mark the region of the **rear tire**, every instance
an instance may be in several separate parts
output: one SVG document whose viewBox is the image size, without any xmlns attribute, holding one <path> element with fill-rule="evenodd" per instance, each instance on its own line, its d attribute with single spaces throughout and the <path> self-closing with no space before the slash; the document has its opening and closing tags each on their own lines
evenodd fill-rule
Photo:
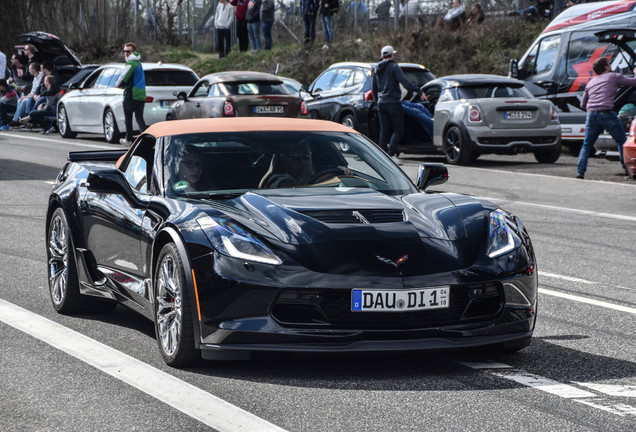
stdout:
<svg viewBox="0 0 636 432">
<path fill-rule="evenodd" d="M 340 123 L 345 126 L 346 126 L 352 129 L 356 129 L 357 124 L 355 118 L 353 114 L 346 114 L 341 118 Z"/>
<path fill-rule="evenodd" d="M 104 132 L 105 140 L 110 143 L 118 143 L 122 135 L 119 130 L 117 124 L 116 119 L 113 112 L 110 108 L 107 108 L 104 114 L 103 119 L 103 128 Z"/>
<path fill-rule="evenodd" d="M 57 117 L 58 133 L 64 138 L 75 138 L 78 134 L 72 131 L 68 121 L 68 115 L 64 105 L 60 105 L 58 110 Z"/>
<path fill-rule="evenodd" d="M 447 163 L 453 165 L 466 165 L 470 163 L 473 158 L 473 152 L 469 149 L 462 132 L 457 126 L 451 126 L 444 135 L 443 149 Z"/>
<path fill-rule="evenodd" d="M 191 304 L 182 259 L 175 244 L 169 243 L 162 248 L 158 258 L 153 280 L 155 300 L 154 312 L 153 312 L 157 342 L 162 356 L 166 364 L 173 366 L 184 366 L 196 363 L 200 358 L 200 351 L 195 348 L 195 342 Z"/>
<path fill-rule="evenodd" d="M 562 150 L 562 146 L 560 143 L 555 149 L 547 151 L 538 151 L 534 152 L 535 159 L 540 163 L 546 163 L 551 164 L 556 162 L 559 158 L 561 154 Z"/>
</svg>

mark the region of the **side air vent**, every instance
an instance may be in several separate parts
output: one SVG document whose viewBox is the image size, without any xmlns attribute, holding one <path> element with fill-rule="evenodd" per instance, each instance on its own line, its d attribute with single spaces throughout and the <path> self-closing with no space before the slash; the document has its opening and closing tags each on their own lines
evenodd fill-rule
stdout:
<svg viewBox="0 0 636 432">
<path fill-rule="evenodd" d="M 405 218 L 402 210 L 384 209 L 365 209 L 363 210 L 328 210 L 306 211 L 302 213 L 308 216 L 329 224 L 355 224 L 359 223 L 366 224 L 373 224 L 403 222 Z"/>
</svg>

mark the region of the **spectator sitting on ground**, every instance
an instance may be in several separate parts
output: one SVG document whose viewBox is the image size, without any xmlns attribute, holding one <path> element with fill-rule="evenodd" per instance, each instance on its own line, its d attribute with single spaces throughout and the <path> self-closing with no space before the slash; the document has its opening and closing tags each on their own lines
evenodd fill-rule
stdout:
<svg viewBox="0 0 636 432">
<path fill-rule="evenodd" d="M 17 107 L 17 102 L 18 98 L 16 90 L 4 79 L 0 79 L 0 130 L 11 130 L 7 123 L 10 121 L 10 117 L 15 111 Z"/>
<path fill-rule="evenodd" d="M 30 112 L 29 116 L 29 120 L 39 126 L 42 134 L 48 134 L 53 128 L 57 103 L 61 96 L 59 86 L 56 85 L 56 78 L 50 74 L 44 77 L 44 82 L 45 90 L 41 92 L 41 96 L 40 99 L 45 101 L 45 103 L 41 103 L 38 108 Z"/>
<path fill-rule="evenodd" d="M 23 95 L 19 100 L 17 108 L 12 120 L 8 125 L 12 127 L 16 127 L 20 125 L 20 118 L 28 114 L 33 108 L 36 100 L 34 91 L 39 89 L 40 84 L 43 77 L 43 74 L 39 63 L 34 62 L 29 65 L 29 74 L 35 77 L 30 88 L 29 86 L 29 93 Z M 27 89 L 25 86 L 25 94 Z"/>
<path fill-rule="evenodd" d="M 485 15 L 482 8 L 480 4 L 477 3 L 472 6 L 471 11 L 466 20 L 467 25 L 477 24 L 481 24 L 485 19 Z"/>
<path fill-rule="evenodd" d="M 553 5 L 552 4 L 552 0 L 536 0 L 536 5 L 531 6 L 525 9 L 521 9 L 509 12 L 509 16 L 520 16 L 528 19 L 534 22 L 537 18 L 546 19 L 550 19 L 552 14 Z"/>
</svg>

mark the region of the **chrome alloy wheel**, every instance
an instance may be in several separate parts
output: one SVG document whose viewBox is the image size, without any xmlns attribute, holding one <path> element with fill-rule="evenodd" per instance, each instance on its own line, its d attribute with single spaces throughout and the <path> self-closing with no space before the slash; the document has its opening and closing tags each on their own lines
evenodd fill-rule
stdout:
<svg viewBox="0 0 636 432">
<path fill-rule="evenodd" d="M 172 356 L 178 348 L 181 336 L 182 326 L 182 287 L 180 282 L 179 271 L 173 258 L 170 254 L 166 254 L 163 258 L 160 264 L 160 268 L 157 282 L 156 317 L 162 349 L 166 355 Z"/>
<path fill-rule="evenodd" d="M 58 306 L 63 302 L 67 294 L 68 285 L 69 257 L 68 244 L 66 227 L 62 215 L 56 213 L 52 222 L 48 240 L 49 270 L 49 288 L 51 292 L 51 298 L 54 304 Z"/>
<path fill-rule="evenodd" d="M 116 131 L 116 121 L 113 113 L 109 108 L 104 115 L 104 132 L 105 138 L 107 142 L 113 142 L 114 138 L 114 135 L 118 133 L 118 128 Z"/>
<path fill-rule="evenodd" d="M 60 134 L 63 136 L 68 133 L 68 123 L 66 109 L 62 106 L 61 106 L 58 112 L 58 117 L 57 122 Z"/>
</svg>

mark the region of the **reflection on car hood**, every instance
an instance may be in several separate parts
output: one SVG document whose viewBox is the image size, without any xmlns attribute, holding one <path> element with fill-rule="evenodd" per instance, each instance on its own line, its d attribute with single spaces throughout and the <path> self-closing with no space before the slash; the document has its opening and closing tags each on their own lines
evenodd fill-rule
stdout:
<svg viewBox="0 0 636 432">
<path fill-rule="evenodd" d="M 294 189 L 267 190 L 247 193 L 236 199 L 227 201 L 226 214 L 247 225 L 277 249 L 313 271 L 343 274 L 352 274 L 360 272 L 383 273 L 395 272 L 397 268 L 393 263 L 405 256 L 411 262 L 400 266 L 403 275 L 428 274 L 464 268 L 473 262 L 483 240 L 484 210 L 479 202 L 471 198 L 438 194 L 415 194 L 403 196 L 389 196 L 382 193 L 365 189 L 345 188 L 328 189 L 322 188 L 306 188 L 301 195 Z"/>
</svg>

